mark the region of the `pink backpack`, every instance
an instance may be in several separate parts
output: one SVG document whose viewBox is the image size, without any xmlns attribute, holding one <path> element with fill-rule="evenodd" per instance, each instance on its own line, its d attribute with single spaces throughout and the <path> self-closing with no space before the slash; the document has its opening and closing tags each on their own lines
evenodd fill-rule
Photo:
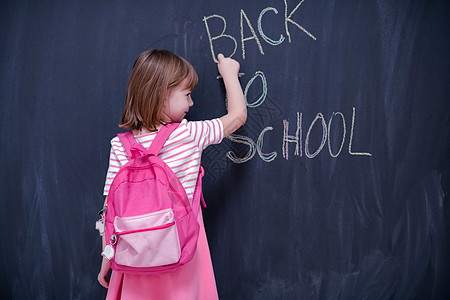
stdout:
<svg viewBox="0 0 450 300">
<path fill-rule="evenodd" d="M 104 256 L 110 259 L 112 269 L 118 271 L 131 274 L 157 274 L 173 270 L 191 260 L 196 250 L 199 231 L 199 224 L 197 219 L 200 202 L 202 198 L 201 185 L 203 171 L 201 167 L 194 194 L 192 207 L 189 201 L 184 188 L 179 180 L 168 165 L 157 156 L 162 147 L 170 135 L 179 125 L 174 123 L 163 126 L 160 130 L 148 150 L 138 143 L 131 132 L 122 133 L 118 135 L 130 160 L 119 171 L 111 185 L 107 200 L 107 210 L 105 216 L 105 227 L 106 241 L 111 243 L 104 250 L 110 254 Z"/>
</svg>

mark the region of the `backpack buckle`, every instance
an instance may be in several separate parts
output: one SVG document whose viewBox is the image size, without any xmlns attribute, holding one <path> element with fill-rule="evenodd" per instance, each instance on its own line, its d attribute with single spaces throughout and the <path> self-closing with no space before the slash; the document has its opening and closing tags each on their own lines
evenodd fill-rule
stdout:
<svg viewBox="0 0 450 300">
<path fill-rule="evenodd" d="M 110 237 L 110 245 L 115 245 L 117 242 L 117 236 L 118 235 L 114 234 Z"/>
</svg>

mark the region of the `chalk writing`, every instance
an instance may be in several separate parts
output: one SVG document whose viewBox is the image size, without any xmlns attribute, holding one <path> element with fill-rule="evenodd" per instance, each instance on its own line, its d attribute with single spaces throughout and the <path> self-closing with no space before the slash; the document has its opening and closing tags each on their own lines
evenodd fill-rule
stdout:
<svg viewBox="0 0 450 300">
<path fill-rule="evenodd" d="M 346 132 L 345 120 L 344 115 L 340 112 L 333 112 L 332 116 L 330 118 L 328 126 L 328 134 L 327 138 L 328 140 L 328 144 L 329 152 L 332 157 L 338 157 L 344 145 Z M 333 118 L 336 115 L 340 115 L 342 120 L 343 130 L 343 135 L 341 145 L 337 154 L 335 156 L 332 152 L 331 147 L 331 141 L 330 136 L 331 126 Z"/>
<path fill-rule="evenodd" d="M 227 27 L 227 21 L 223 16 L 216 14 L 204 16 L 203 21 L 205 25 L 210 46 L 211 54 L 213 61 L 217 63 L 216 53 L 214 49 L 214 42 L 220 39 L 224 38 L 232 40 L 234 44 L 233 52 L 229 53 L 222 53 L 226 56 L 231 57 L 236 53 L 237 46 L 237 42 L 236 38 L 229 34 L 225 34 Z M 244 10 L 240 9 L 240 30 L 242 57 L 245 61 L 246 52 L 245 54 L 245 42 L 255 40 L 261 55 L 264 55 L 264 50 L 251 22 Z M 317 38 L 297 22 L 293 20 L 293 16 L 299 9 L 305 0 L 300 1 L 290 13 L 288 13 L 288 5 L 287 0 L 284 0 L 284 22 L 285 32 L 288 38 L 290 44 L 292 41 L 291 34 L 289 30 L 289 24 L 293 24 L 308 36 L 314 40 L 317 40 Z M 262 9 L 257 19 L 258 31 L 264 41 L 271 46 L 277 46 L 283 43 L 285 39 L 281 33 L 279 40 L 275 41 L 267 36 L 264 32 L 262 20 L 267 11 L 272 11 L 276 14 L 278 14 L 278 10 L 272 6 Z M 210 22 L 214 19 L 221 19 L 223 28 L 220 34 L 212 36 Z M 244 19 L 246 25 L 252 34 L 248 37 L 244 37 Z"/>
<path fill-rule="evenodd" d="M 349 154 L 354 155 L 368 156 L 372 156 L 372 154 L 371 153 L 361 152 L 352 152 L 352 146 L 354 129 L 355 117 L 356 110 L 354 106 L 353 109 L 352 120 L 350 137 L 349 146 Z"/>
<path fill-rule="evenodd" d="M 251 108 L 257 107 L 263 103 L 267 95 L 267 81 L 265 76 L 263 72 L 261 71 L 257 71 L 254 76 L 250 79 L 246 86 L 244 90 L 244 94 L 246 102 L 248 107 L 253 107 Z M 257 77 L 260 77 L 262 81 L 262 93 L 260 97 L 254 102 L 252 103 L 248 103 L 248 99 L 247 98 L 249 89 L 252 84 Z"/>
<path fill-rule="evenodd" d="M 212 16 L 204 17 L 203 20 L 205 24 L 210 45 L 211 54 L 214 62 L 217 63 L 218 61 L 216 57 L 218 57 L 217 56 L 214 51 L 213 45 L 213 41 L 223 37 L 231 39 L 234 43 L 234 49 L 230 56 L 231 57 L 233 56 L 236 51 L 237 47 L 237 42 L 235 38 L 227 34 L 225 34 L 226 28 L 226 22 L 225 18 L 219 15 L 210 15 Z M 208 24 L 208 20 L 212 18 L 218 18 L 222 20 L 223 22 L 223 29 L 221 33 L 217 36 L 212 37 L 210 31 Z"/>
<path fill-rule="evenodd" d="M 288 135 L 289 129 L 289 121 L 287 120 L 283 120 L 284 129 L 283 134 L 283 144 L 282 149 L 283 157 L 287 159 L 288 160 L 289 159 L 288 148 L 289 143 L 295 143 L 296 147 L 295 148 L 294 155 L 298 155 L 302 156 L 302 153 L 300 153 L 302 150 L 302 144 L 301 146 L 302 141 L 301 138 L 302 134 L 301 123 L 302 113 L 297 112 L 297 128 L 295 136 Z"/>
<path fill-rule="evenodd" d="M 270 162 L 274 160 L 276 158 L 277 154 L 276 152 L 268 153 L 270 154 L 265 154 L 262 152 L 263 142 L 263 138 L 266 131 L 273 130 L 273 128 L 271 127 L 267 127 L 263 129 L 260 134 L 257 141 L 257 150 L 258 154 L 262 160 L 266 162 Z"/>
<path fill-rule="evenodd" d="M 341 112 L 333 112 L 327 125 L 325 116 L 321 113 L 317 113 L 315 119 L 311 122 L 304 141 L 304 151 L 307 158 L 312 159 L 319 155 L 328 141 L 328 152 L 332 158 L 336 158 L 341 155 L 341 151 L 345 142 L 346 132 L 345 115 Z M 249 137 L 238 135 L 232 135 L 227 138 L 234 142 L 241 143 L 249 146 L 249 150 L 243 158 L 239 158 L 234 152 L 230 151 L 227 155 L 229 159 L 236 163 L 242 163 L 251 160 L 257 152 L 262 161 L 271 162 L 278 156 L 276 151 L 266 154 L 262 152 L 264 134 L 268 131 L 272 131 L 273 127 L 267 125 L 261 132 L 256 143 Z M 289 143 L 295 143 L 295 149 L 292 155 L 303 157 L 302 146 L 302 119 L 303 113 L 297 111 L 297 127 L 294 135 L 289 135 L 289 121 L 285 119 L 283 123 L 284 128 L 282 142 L 282 154 L 285 159 L 289 161 Z M 342 124 L 344 130 L 340 147 L 338 152 L 334 155 L 331 149 L 331 126 L 333 117 L 337 115 L 341 116 Z M 313 153 L 310 149 L 310 141 L 313 139 L 311 131 L 316 124 L 321 124 L 322 132 L 320 145 Z M 352 108 L 352 129 L 350 133 L 348 151 L 348 155 L 367 156 L 373 156 L 368 152 L 352 152 L 353 137 L 355 124 L 356 108 Z"/>
<path fill-rule="evenodd" d="M 229 151 L 227 154 L 228 158 L 235 163 L 244 163 L 252 159 L 256 153 L 255 148 L 255 143 L 251 138 L 244 136 L 233 134 L 231 134 L 226 138 L 234 142 L 244 144 L 249 146 L 249 150 L 246 155 L 242 158 L 238 158 L 234 153 L 233 151 Z"/>
<path fill-rule="evenodd" d="M 277 9 L 272 7 L 269 7 L 262 10 L 258 18 L 258 30 L 262 38 L 268 43 L 273 46 L 276 46 L 280 44 L 284 41 L 285 38 L 282 33 L 278 41 L 275 41 L 270 38 L 263 32 L 262 25 L 262 18 L 264 14 L 268 11 L 274 11 L 276 15 L 278 13 Z"/>
<path fill-rule="evenodd" d="M 284 0 L 285 8 L 285 27 L 286 33 L 288 37 L 289 43 L 291 43 L 291 38 L 288 25 L 288 22 L 292 23 L 314 40 L 316 40 L 316 37 L 314 36 L 302 26 L 297 23 L 291 19 L 292 16 L 297 10 L 305 0 L 303 0 L 293 9 L 289 15 L 290 16 L 287 15 L 288 9 L 288 7 L 287 0 Z"/>
<path fill-rule="evenodd" d="M 345 117 L 342 112 L 332 112 L 327 125 L 325 116 L 319 112 L 310 124 L 304 141 L 302 134 L 302 125 L 303 112 L 296 112 L 296 127 L 294 136 L 289 133 L 289 120 L 283 119 L 283 135 L 281 143 L 282 155 L 285 160 L 289 160 L 289 146 L 292 142 L 295 146 L 293 156 L 302 157 L 304 152 L 306 157 L 310 159 L 317 157 L 328 142 L 328 153 L 333 159 L 340 156 L 345 143 L 347 130 Z M 260 133 L 256 143 L 252 138 L 242 135 L 233 134 L 227 137 L 232 142 L 248 146 L 248 152 L 241 158 L 231 150 L 226 155 L 233 163 L 245 163 L 254 158 L 256 153 L 265 162 L 273 162 L 278 155 L 276 151 L 268 153 L 262 151 L 265 134 L 275 128 L 271 126 L 265 126 Z M 223 53 L 231 58 L 236 52 L 238 45 L 237 39 L 226 32 L 227 28 L 227 22 L 225 18 L 217 14 L 203 17 L 204 23 L 208 37 L 212 60 L 217 63 L 216 52 L 214 46 L 215 42 L 220 39 L 227 39 L 232 41 L 234 47 L 232 53 Z M 263 71 L 256 71 L 254 75 L 247 83 L 244 90 L 244 94 L 247 107 L 252 108 L 257 108 L 264 103 L 268 93 L 267 79 Z M 265 54 L 259 37 L 245 11 L 240 8 L 240 40 L 242 52 L 242 57 L 245 61 L 246 54 L 245 47 L 246 42 L 254 41 L 261 55 Z M 289 26 L 294 25 L 312 39 L 317 40 L 315 36 L 293 19 L 296 13 L 305 0 L 301 0 L 290 12 L 288 8 L 288 0 L 283 0 L 284 6 L 284 30 L 290 44 L 292 40 Z M 264 42 L 272 46 L 277 46 L 287 40 L 282 33 L 277 41 L 266 35 L 263 26 L 263 18 L 269 11 L 278 16 L 278 10 L 273 7 L 267 7 L 260 11 L 257 21 L 258 32 Z M 337 152 L 333 153 L 332 141 L 339 140 L 339 136 L 333 139 L 332 124 L 335 116 L 340 116 L 342 123 L 342 138 Z M 348 154 L 356 156 L 373 156 L 368 152 L 354 152 L 352 149 L 354 137 L 356 108 L 352 107 L 351 127 L 348 145 Z M 257 78 L 261 79 L 262 86 L 261 95 L 250 103 L 248 99 L 249 90 Z M 321 125 L 320 146 L 313 152 L 311 148 L 311 141 L 317 140 L 319 136 L 313 136 L 313 127 Z M 216 27 L 218 23 L 213 20 L 220 20 L 222 28 L 219 35 L 211 35 L 211 27 Z M 247 27 L 246 32 L 250 31 L 250 35 L 244 37 L 244 27 Z"/>
<path fill-rule="evenodd" d="M 264 52 L 258 37 L 257 36 L 250 22 L 250 21 L 244 11 L 241 8 L 240 19 L 241 38 L 242 54 L 243 59 L 245 59 L 245 42 L 250 40 L 255 39 L 256 42 L 258 46 L 259 50 L 262 55 L 264 55 Z M 244 38 L 244 32 L 243 19 L 245 19 L 248 26 L 252 34 L 252 36 L 250 37 Z"/>
<path fill-rule="evenodd" d="M 324 146 L 327 138 L 327 128 L 324 117 L 321 113 L 318 113 L 316 117 L 312 123 L 311 124 L 307 133 L 305 145 L 305 153 L 308 158 L 313 158 L 318 155 Z M 322 127 L 323 131 L 322 140 L 320 145 L 318 149 L 312 155 L 310 152 L 309 147 L 310 133 L 314 125 L 318 119 L 322 119 Z"/>
</svg>

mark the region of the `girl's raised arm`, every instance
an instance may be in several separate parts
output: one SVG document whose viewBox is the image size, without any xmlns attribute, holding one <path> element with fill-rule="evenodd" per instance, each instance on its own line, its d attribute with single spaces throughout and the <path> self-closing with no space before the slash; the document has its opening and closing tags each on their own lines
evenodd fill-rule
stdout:
<svg viewBox="0 0 450 300">
<path fill-rule="evenodd" d="M 243 92 L 238 78 L 238 74 L 240 65 L 236 60 L 229 58 L 225 58 L 222 54 L 218 54 L 218 70 L 223 79 L 227 95 L 228 105 L 228 113 L 220 118 L 224 127 L 224 137 L 225 137 L 234 132 L 246 122 L 247 116 L 247 109 Z"/>
</svg>

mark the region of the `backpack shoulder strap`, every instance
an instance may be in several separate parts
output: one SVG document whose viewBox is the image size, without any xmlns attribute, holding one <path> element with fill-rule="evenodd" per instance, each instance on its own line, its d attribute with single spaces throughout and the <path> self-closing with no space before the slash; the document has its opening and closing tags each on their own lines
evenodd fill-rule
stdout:
<svg viewBox="0 0 450 300">
<path fill-rule="evenodd" d="M 127 131 L 127 132 L 120 133 L 117 135 L 122 144 L 129 159 L 132 157 L 130 150 L 132 146 L 134 143 L 135 142 L 130 139 L 133 138 L 134 140 L 134 137 L 131 131 Z"/>
<path fill-rule="evenodd" d="M 132 132 L 128 131 L 123 133 L 119 133 L 118 136 L 124 148 L 129 160 L 130 160 L 137 157 L 138 156 L 143 155 L 140 153 L 146 153 L 148 152 L 142 145 L 137 142 Z"/>
<path fill-rule="evenodd" d="M 197 183 L 194 191 L 192 208 L 194 213 L 195 217 L 197 217 L 199 210 L 200 204 L 201 200 L 203 205 L 206 209 L 206 204 L 204 198 L 203 199 L 202 186 L 202 178 L 204 175 L 204 170 L 202 166 L 200 166 L 199 175 L 198 173 Z"/>
<path fill-rule="evenodd" d="M 154 155 L 157 156 L 163 146 L 169 137 L 172 132 L 179 126 L 179 123 L 171 123 L 163 126 L 160 129 L 154 140 L 152 142 L 148 151 L 149 153 Z"/>
<path fill-rule="evenodd" d="M 139 156 L 143 155 L 143 153 L 150 154 L 157 156 L 162 147 L 169 137 L 172 132 L 178 127 L 179 123 L 170 123 L 172 124 L 167 124 L 161 127 L 155 138 L 152 142 L 149 150 L 145 149 L 141 144 L 137 142 L 131 130 L 123 133 L 119 133 L 118 136 L 122 144 L 129 159 L 130 160 Z"/>
</svg>

